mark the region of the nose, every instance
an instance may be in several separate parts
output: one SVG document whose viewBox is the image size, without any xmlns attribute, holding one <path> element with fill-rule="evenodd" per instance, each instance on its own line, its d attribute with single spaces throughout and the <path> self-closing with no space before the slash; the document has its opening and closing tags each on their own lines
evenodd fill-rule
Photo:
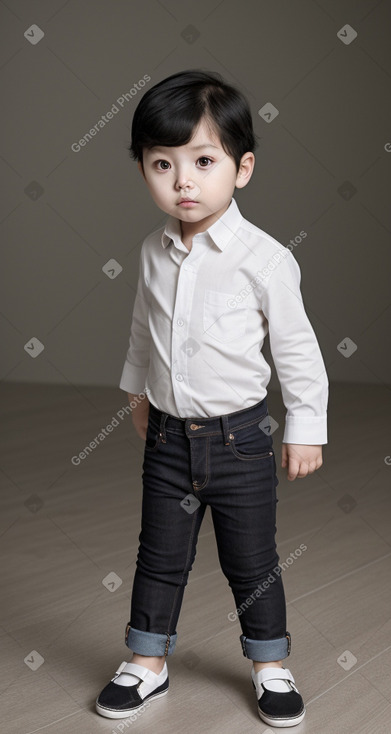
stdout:
<svg viewBox="0 0 391 734">
<path fill-rule="evenodd" d="M 182 170 L 177 173 L 176 181 L 176 185 L 179 190 L 186 189 L 186 188 L 190 189 L 193 188 L 194 184 L 193 183 L 190 179 L 187 172 L 184 170 Z"/>
<path fill-rule="evenodd" d="M 189 180 L 184 180 L 182 183 L 182 179 L 181 181 L 178 181 L 177 186 L 180 191 L 189 192 L 193 190 L 194 186 L 193 182 Z"/>
<path fill-rule="evenodd" d="M 186 178 L 186 176 L 179 176 L 178 174 L 175 187 L 177 191 L 179 191 L 181 196 L 188 198 L 197 199 L 201 191 L 201 190 L 197 183 L 190 178 Z"/>
</svg>

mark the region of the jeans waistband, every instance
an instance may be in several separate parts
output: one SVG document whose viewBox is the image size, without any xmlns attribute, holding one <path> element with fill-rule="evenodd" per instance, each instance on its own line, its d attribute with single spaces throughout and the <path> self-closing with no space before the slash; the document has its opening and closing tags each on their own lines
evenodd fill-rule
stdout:
<svg viewBox="0 0 391 734">
<path fill-rule="evenodd" d="M 160 410 L 152 403 L 150 403 L 150 417 L 157 423 L 164 443 L 166 432 L 186 435 L 190 438 L 223 434 L 225 443 L 229 443 L 229 434 L 231 430 L 249 425 L 261 420 L 268 414 L 267 397 L 265 396 L 261 401 L 247 408 L 218 416 L 203 418 L 198 417 L 180 418 L 171 415 Z"/>
</svg>

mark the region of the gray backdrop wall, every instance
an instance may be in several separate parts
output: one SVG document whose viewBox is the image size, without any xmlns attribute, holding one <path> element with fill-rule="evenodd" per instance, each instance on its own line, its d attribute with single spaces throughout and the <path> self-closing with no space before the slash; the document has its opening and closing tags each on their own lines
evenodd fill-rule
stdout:
<svg viewBox="0 0 391 734">
<path fill-rule="evenodd" d="M 320 343 L 330 380 L 383 384 L 390 383 L 389 321 L 391 128 L 390 123 L 390 2 L 373 0 L 273 0 L 126 1 L 122 0 L 47 1 L 9 0 L 0 4 L 3 33 L 0 63 L 1 96 L 3 104 L 0 169 L 5 183 L 1 200 L 2 274 L 0 330 L 3 347 L 0 376 L 3 381 L 73 385 L 118 385 L 127 348 L 137 277 L 139 252 L 143 238 L 165 221 L 166 215 L 156 208 L 127 149 L 133 111 L 144 90 L 176 71 L 197 67 L 217 71 L 248 95 L 260 144 L 251 183 L 234 194 L 244 216 L 286 245 L 293 242 L 293 252 L 301 268 L 303 301 Z M 274 371 L 270 388 L 278 386 Z M 272 364 L 268 347 L 264 355 Z"/>
</svg>

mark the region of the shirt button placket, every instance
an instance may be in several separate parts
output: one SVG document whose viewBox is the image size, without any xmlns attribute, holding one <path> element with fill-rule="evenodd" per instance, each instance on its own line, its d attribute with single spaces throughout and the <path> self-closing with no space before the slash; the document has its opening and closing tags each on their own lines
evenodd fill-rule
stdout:
<svg viewBox="0 0 391 734">
<path fill-rule="evenodd" d="M 190 305 L 193 299 L 193 294 L 195 279 L 195 274 L 192 268 L 183 263 L 179 270 L 175 306 L 172 323 L 172 365 L 175 370 L 172 376 L 172 382 L 173 390 L 177 405 L 183 410 L 189 408 L 189 401 L 186 374 L 187 376 L 187 356 L 186 351 L 182 348 L 189 336 L 190 314 Z M 185 389 L 181 391 L 181 382 Z"/>
</svg>

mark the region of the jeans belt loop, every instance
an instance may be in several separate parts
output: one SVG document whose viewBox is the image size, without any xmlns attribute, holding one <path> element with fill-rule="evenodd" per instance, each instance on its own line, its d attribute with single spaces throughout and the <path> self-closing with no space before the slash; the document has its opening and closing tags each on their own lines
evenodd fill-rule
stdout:
<svg viewBox="0 0 391 734">
<path fill-rule="evenodd" d="M 222 428 L 224 439 L 224 441 L 225 445 L 229 445 L 229 431 L 228 416 L 226 415 L 222 415 L 221 418 Z"/>
</svg>

